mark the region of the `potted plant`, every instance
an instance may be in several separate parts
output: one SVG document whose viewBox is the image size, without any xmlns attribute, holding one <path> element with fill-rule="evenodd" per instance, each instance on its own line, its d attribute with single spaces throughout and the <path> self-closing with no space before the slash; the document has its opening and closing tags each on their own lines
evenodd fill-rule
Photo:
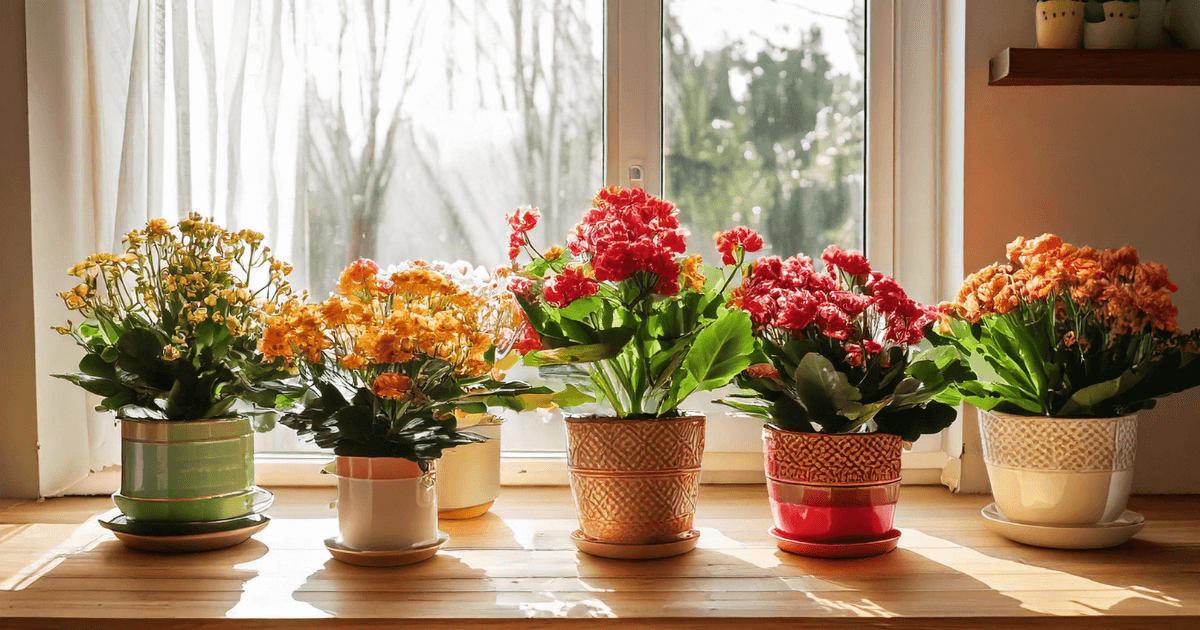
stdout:
<svg viewBox="0 0 1200 630">
<path fill-rule="evenodd" d="M 873 271 L 863 255 L 831 245 L 824 253 L 825 272 L 818 271 L 806 255 L 782 260 L 777 255 L 757 260 L 733 293 L 732 303 L 750 315 L 758 344 L 754 365 L 736 377 L 741 390 L 720 402 L 766 421 L 763 434 L 768 492 L 775 524 L 772 533 L 784 551 L 822 557 L 849 557 L 882 554 L 896 546 L 900 533 L 893 529 L 893 515 L 899 492 L 902 444 L 950 426 L 956 416 L 955 408 L 935 400 L 955 377 L 965 373 L 953 351 L 933 350 L 914 357 L 912 348 L 923 339 L 925 329 L 936 320 L 937 310 L 912 301 L 892 278 Z"/>
<path fill-rule="evenodd" d="M 600 191 L 563 246 L 541 250 L 528 238 L 538 219 L 537 210 L 521 210 L 510 216 L 510 258 L 515 261 L 523 249 L 532 258 L 509 283 L 527 319 L 518 346 L 531 366 L 582 364 L 592 389 L 611 410 L 602 416 L 567 416 L 569 472 L 581 528 L 572 535 L 578 547 L 587 553 L 616 558 L 647 558 L 674 555 L 694 549 L 699 533 L 692 528 L 704 442 L 705 417 L 679 410 L 689 394 L 719 388 L 748 366 L 753 345 L 748 314 L 724 307 L 732 273 L 723 278 L 702 269 L 700 256 L 684 256 L 686 232 L 680 228 L 677 207 L 642 190 L 612 187 Z M 762 238 L 742 228 L 739 241 L 726 243 L 726 263 L 740 268 L 744 253 L 762 248 Z"/>
<path fill-rule="evenodd" d="M 1035 8 L 1035 19 L 1038 48 L 1077 49 L 1082 46 L 1084 35 L 1084 2 L 1080 0 L 1037 0 Z"/>
<path fill-rule="evenodd" d="M 1023 530 L 1036 535 L 1038 526 L 1066 528 L 1080 541 L 1130 516 L 1124 511 L 1132 480 L 1139 410 L 1153 408 L 1156 399 L 1200 384 L 1199 330 L 1186 335 L 1178 331 L 1171 296 L 1176 289 L 1163 265 L 1140 262 L 1135 249 L 1099 250 L 1065 244 L 1058 236 L 1047 234 L 1032 240 L 1017 239 L 1007 247 L 1009 261 L 984 268 L 967 279 L 953 302 L 942 305 L 945 316 L 932 339 L 936 344 L 956 348 L 977 375 L 953 386 L 957 396 L 979 408 L 983 452 L 998 512 L 993 517 L 1029 527 Z"/>
<path fill-rule="evenodd" d="M 448 538 L 437 529 L 436 461 L 449 449 L 486 439 L 457 429 L 456 415 L 485 412 L 490 404 L 522 409 L 553 402 L 550 390 L 504 379 L 494 366 L 515 338 L 515 303 L 498 279 L 469 287 L 420 261 L 381 276 L 377 263 L 363 259 L 350 264 L 341 274 L 337 291 L 321 304 L 290 304 L 269 319 L 260 346 L 266 356 L 287 361 L 312 390 L 297 406 L 286 411 L 280 422 L 335 453 L 336 460 L 326 471 L 338 477 L 338 511 L 340 536 L 324 541 L 334 557 L 351 563 L 378 566 L 406 564 L 432 557 Z"/>
<path fill-rule="evenodd" d="M 114 500 L 126 518 L 101 521 L 126 541 L 154 546 L 154 542 L 137 538 L 226 532 L 209 540 L 215 545 L 246 540 L 248 529 L 265 525 L 265 517 L 248 518 L 267 507 L 271 494 L 254 486 L 252 423 L 291 391 L 281 362 L 264 361 L 256 348 L 267 314 L 294 299 L 286 279 L 291 266 L 273 259 L 260 234 L 248 230 L 229 232 L 194 213 L 174 227 L 158 218 L 124 236 L 125 253 L 92 255 L 69 271 L 81 284 L 60 296 L 86 319 L 55 329 L 72 337 L 86 351 L 77 373 L 57 375 L 102 398 L 98 410 L 113 411 L 122 423 L 122 481 Z M 176 527 L 151 523 L 176 522 Z M 195 525 L 217 521 L 222 525 Z"/>
<path fill-rule="evenodd" d="M 1090 49 L 1134 49 L 1137 37 L 1140 8 L 1137 0 L 1111 0 L 1106 2 L 1092 2 L 1088 3 L 1084 33 L 1084 47 Z"/>
</svg>

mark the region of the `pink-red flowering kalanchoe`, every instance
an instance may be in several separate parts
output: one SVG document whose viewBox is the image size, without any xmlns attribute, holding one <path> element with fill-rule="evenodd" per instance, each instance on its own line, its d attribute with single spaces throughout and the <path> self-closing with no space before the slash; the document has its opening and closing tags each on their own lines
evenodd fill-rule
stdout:
<svg viewBox="0 0 1200 630">
<path fill-rule="evenodd" d="M 909 298 L 893 278 L 871 270 L 868 262 L 861 254 L 832 245 L 822 255 L 826 271 L 818 271 L 808 256 L 798 255 L 787 259 L 771 256 L 756 261 L 751 271 L 732 293 L 731 304 L 747 310 L 757 331 L 772 330 L 800 338 L 821 335 L 844 342 L 847 363 L 860 364 L 864 358 L 880 353 L 886 346 L 911 346 L 923 340 L 925 328 L 938 317 L 937 309 L 923 305 Z"/>
</svg>

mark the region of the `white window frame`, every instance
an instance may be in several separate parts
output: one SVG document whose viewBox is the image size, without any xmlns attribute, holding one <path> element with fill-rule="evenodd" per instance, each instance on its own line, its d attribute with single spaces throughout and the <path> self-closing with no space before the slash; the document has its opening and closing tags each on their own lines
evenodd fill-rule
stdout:
<svg viewBox="0 0 1200 630">
<path fill-rule="evenodd" d="M 945 77 L 962 75 L 942 53 L 956 30 L 945 28 L 948 10 L 952 21 L 961 18 L 952 0 L 867 0 L 868 17 L 866 247 L 876 269 L 895 275 L 914 297 L 930 303 L 947 297 L 961 279 L 961 214 L 949 211 L 961 197 L 961 178 L 942 171 L 962 146 L 954 141 L 955 120 L 961 120 L 961 102 L 946 98 Z M 661 194 L 663 178 L 662 93 L 662 0 L 606 0 L 605 174 L 607 184 L 641 185 L 653 194 Z M 903 453 L 905 483 L 935 484 L 954 472 L 962 450 L 960 422 L 934 439 L 935 449 Z M 256 457 L 257 481 L 263 485 L 327 485 L 331 479 L 318 473 L 320 465 L 330 460 L 329 454 L 264 454 Z M 502 460 L 503 485 L 554 485 L 567 483 L 566 462 L 562 453 L 507 453 Z M 706 452 L 703 481 L 710 483 L 757 483 L 763 480 L 761 455 L 756 452 Z M 65 494 L 94 494 L 112 492 L 119 484 L 119 472 L 109 467 L 66 490 Z M 59 453 L 42 450 L 39 457 L 58 457 Z M 55 72 L 56 68 L 31 68 L 30 72 Z M 729 415 L 711 414 L 710 419 L 725 421 Z M 631 89 L 627 86 L 652 86 L 648 89 Z M 57 33 L 66 40 L 70 33 Z"/>
</svg>

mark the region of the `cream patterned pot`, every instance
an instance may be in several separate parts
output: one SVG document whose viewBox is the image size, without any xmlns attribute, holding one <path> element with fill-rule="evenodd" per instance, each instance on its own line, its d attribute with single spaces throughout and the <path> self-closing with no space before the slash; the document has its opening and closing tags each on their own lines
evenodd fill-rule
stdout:
<svg viewBox="0 0 1200 630">
<path fill-rule="evenodd" d="M 1038 416 L 1020 416 L 979 410 L 983 454 L 996 503 L 1005 517 L 1014 522 L 1038 525 L 1090 525 L 1112 522 L 1124 512 L 1132 483 L 1137 435 L 1137 415 L 1114 418 L 1058 418 Z"/>
</svg>

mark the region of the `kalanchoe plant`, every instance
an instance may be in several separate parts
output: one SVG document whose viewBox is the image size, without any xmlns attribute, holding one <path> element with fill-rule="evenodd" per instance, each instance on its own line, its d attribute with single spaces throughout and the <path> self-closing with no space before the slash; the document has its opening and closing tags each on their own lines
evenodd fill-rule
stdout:
<svg viewBox="0 0 1200 630">
<path fill-rule="evenodd" d="M 1177 289 L 1163 264 L 1141 262 L 1133 247 L 1099 251 L 1089 247 L 1075 248 L 1053 234 L 1030 240 L 1019 238 L 1007 246 L 1008 262 L 989 266 L 968 277 L 954 301 L 941 305 L 944 317 L 931 341 L 958 350 L 977 375 L 954 388 L 963 400 L 986 410 L 1023 415 L 1071 417 L 1115 417 L 1154 407 L 1156 399 L 1200 385 L 1200 331 L 1178 332 L 1172 295 Z"/>
<path fill-rule="evenodd" d="M 270 319 L 260 346 L 266 355 L 287 361 L 314 390 L 299 407 L 286 412 L 280 422 L 341 456 L 405 458 L 425 466 L 449 448 L 485 439 L 456 429 L 456 416 L 486 412 L 489 405 L 521 410 L 587 401 L 574 389 L 555 396 L 550 390 L 504 379 L 496 361 L 507 354 L 520 320 L 512 297 L 499 279 L 479 269 L 415 262 L 383 275 L 375 262 L 363 259 L 349 265 L 341 274 L 338 291 L 320 304 L 291 304 Z"/>
<path fill-rule="evenodd" d="M 922 341 L 925 329 L 935 320 L 937 311 L 911 300 L 892 278 L 873 271 L 863 255 L 831 245 L 823 254 L 826 272 L 818 271 L 807 256 L 799 255 L 782 261 L 777 255 L 757 260 L 732 295 L 732 303 L 750 314 L 759 345 L 755 364 L 736 378 L 742 390 L 719 402 L 762 419 L 778 429 L 796 432 L 851 433 L 875 431 L 898 435 L 910 443 L 923 434 L 934 433 L 950 425 L 957 415 L 954 408 L 937 400 L 951 383 L 966 374 L 955 353 L 940 349 L 913 356 L 913 346 Z"/>
<path fill-rule="evenodd" d="M 753 344 L 748 314 L 725 306 L 726 292 L 747 251 L 760 250 L 763 240 L 748 230 L 739 231 L 725 243 L 726 264 L 735 268 L 724 277 L 703 269 L 700 255 L 686 256 L 685 231 L 680 227 L 677 207 L 640 189 L 609 188 L 600 191 L 580 223 L 569 234 L 566 249 L 558 245 L 541 252 L 528 236 L 539 216 L 536 210 L 521 210 L 510 216 L 510 258 L 515 261 L 523 249 L 532 257 L 509 282 L 527 319 L 517 347 L 530 365 L 584 364 L 595 393 L 621 418 L 651 418 L 678 416 L 680 403 L 692 393 L 720 388 L 748 366 Z"/>
<path fill-rule="evenodd" d="M 174 227 L 162 218 L 151 220 L 144 230 L 133 230 L 124 237 L 124 254 L 94 254 L 68 271 L 81 282 L 73 289 L 60 294 L 68 308 L 79 312 L 85 320 L 55 329 L 72 337 L 86 352 L 77 373 L 56 375 L 104 398 L 97 410 L 111 410 L 124 419 L 187 421 L 230 417 L 239 402 L 259 411 L 270 409 L 291 391 L 281 362 L 264 361 L 255 348 L 266 316 L 294 297 L 286 279 L 291 266 L 272 258 L 261 234 L 251 231 L 229 232 L 194 213 Z"/>
</svg>

